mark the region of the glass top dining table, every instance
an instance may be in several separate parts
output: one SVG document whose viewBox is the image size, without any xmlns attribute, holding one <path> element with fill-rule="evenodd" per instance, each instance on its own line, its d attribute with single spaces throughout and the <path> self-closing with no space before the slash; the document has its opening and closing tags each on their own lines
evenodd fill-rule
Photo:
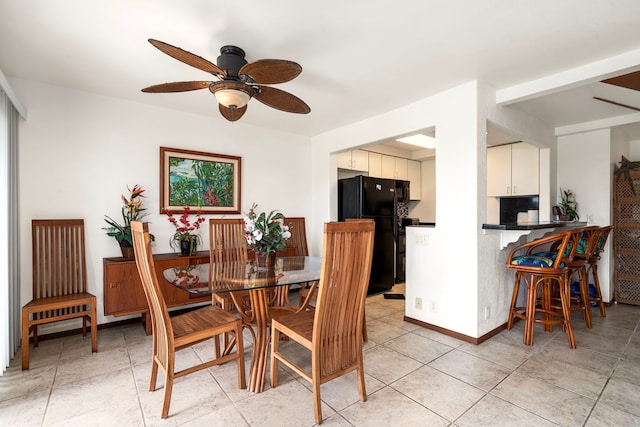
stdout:
<svg viewBox="0 0 640 427">
<path fill-rule="evenodd" d="M 306 310 L 310 299 L 320 278 L 321 266 L 321 257 L 290 256 L 277 258 L 273 270 L 259 268 L 253 260 L 201 264 L 171 268 L 163 271 L 164 278 L 170 283 L 188 292 L 202 294 L 229 293 L 245 325 L 256 329 L 253 334 L 254 341 L 248 387 L 250 392 L 263 392 L 268 358 L 270 320 L 275 317 Z M 313 283 L 306 298 L 294 306 L 289 299 L 287 284 Z M 250 298 L 243 298 L 247 293 Z"/>
<path fill-rule="evenodd" d="M 191 293 L 210 294 L 276 287 L 287 285 L 310 282 L 318 280 L 320 276 L 321 258 L 305 256 L 276 257 L 274 269 L 270 270 L 258 267 L 254 259 L 242 261 L 234 261 L 211 264 L 207 263 L 194 265 L 175 267 L 164 270 L 163 275 L 169 283 Z"/>
</svg>

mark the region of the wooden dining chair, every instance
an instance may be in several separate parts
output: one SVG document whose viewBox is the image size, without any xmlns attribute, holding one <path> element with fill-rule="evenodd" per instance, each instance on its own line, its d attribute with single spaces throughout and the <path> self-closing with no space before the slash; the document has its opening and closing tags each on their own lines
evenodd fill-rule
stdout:
<svg viewBox="0 0 640 427">
<path fill-rule="evenodd" d="M 295 252 L 295 256 L 307 256 L 309 255 L 307 243 L 305 217 L 285 217 L 284 222 L 289 228 L 291 236 L 285 243 L 287 248 L 292 248 Z M 309 295 L 308 303 L 316 300 L 317 292 L 312 282 L 300 284 L 299 299 L 301 303 L 307 300 L 307 295 Z M 287 301 L 291 302 L 286 294 Z M 309 291 L 313 288 L 312 292 Z"/>
<path fill-rule="evenodd" d="M 96 296 L 87 292 L 84 228 L 84 221 L 80 219 L 63 219 L 59 220 L 32 220 L 33 273 L 32 300 L 22 307 L 22 370 L 29 369 L 29 337 L 32 331 L 34 348 L 38 346 L 38 325 L 76 318 L 82 318 L 82 335 L 86 337 L 88 320 L 91 327 L 91 351 L 97 353 L 97 333 Z"/>
<path fill-rule="evenodd" d="M 162 369 L 165 376 L 164 395 L 161 419 L 168 416 L 174 379 L 213 366 L 236 360 L 238 371 L 238 388 L 246 388 L 243 339 L 242 332 L 242 321 L 231 313 L 213 305 L 204 307 L 171 317 L 170 316 L 158 282 L 151 250 L 151 243 L 147 223 L 132 221 L 131 225 L 135 256 L 137 266 L 149 306 L 152 323 L 153 342 L 152 361 L 149 390 L 155 392 L 158 368 Z M 175 372 L 175 352 L 212 338 L 216 356 L 220 353 L 219 338 L 224 333 L 234 334 L 237 344 L 236 351 L 179 371 Z"/>
<path fill-rule="evenodd" d="M 277 387 L 279 380 L 279 362 L 283 363 L 312 384 L 315 419 L 318 424 L 322 423 L 320 388 L 322 384 L 357 369 L 359 397 L 362 402 L 367 399 L 363 365 L 362 340 L 365 302 L 371 267 L 375 224 L 371 221 L 325 223 L 324 228 L 324 237 L 321 272 L 317 302 L 315 310 L 305 311 L 273 319 L 272 326 L 270 379 L 272 387 Z M 312 364 L 310 373 L 280 350 L 280 341 L 283 335 L 300 344 L 311 351 Z"/>
<path fill-rule="evenodd" d="M 286 247 L 294 248 L 296 256 L 308 256 L 308 250 L 306 234 L 305 217 L 285 217 L 284 222 L 289 228 L 291 236 L 285 243 Z"/>
<path fill-rule="evenodd" d="M 248 258 L 247 245 L 244 232 L 244 220 L 241 218 L 211 218 L 209 222 L 210 262 L 214 263 L 245 260 Z M 213 303 L 220 306 L 223 310 L 232 311 L 238 310 L 228 292 L 213 294 Z M 247 301 L 249 300 L 249 293 L 244 291 L 243 295 L 236 295 L 236 298 L 241 298 Z"/>
</svg>

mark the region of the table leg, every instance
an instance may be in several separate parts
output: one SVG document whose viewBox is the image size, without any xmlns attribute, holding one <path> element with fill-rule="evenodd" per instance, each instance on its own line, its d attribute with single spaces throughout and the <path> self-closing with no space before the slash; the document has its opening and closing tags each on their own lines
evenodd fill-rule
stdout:
<svg viewBox="0 0 640 427">
<path fill-rule="evenodd" d="M 253 313 L 253 321 L 256 328 L 256 334 L 253 349 L 252 359 L 249 378 L 248 390 L 252 392 L 263 392 L 267 365 L 269 346 L 268 313 L 268 298 L 267 289 L 262 289 L 254 289 L 250 291 L 251 305 Z"/>
</svg>

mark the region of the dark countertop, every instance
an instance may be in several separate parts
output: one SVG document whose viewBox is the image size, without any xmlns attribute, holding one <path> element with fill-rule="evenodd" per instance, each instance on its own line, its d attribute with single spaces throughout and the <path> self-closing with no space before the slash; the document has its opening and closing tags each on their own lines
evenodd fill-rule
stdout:
<svg viewBox="0 0 640 427">
<path fill-rule="evenodd" d="M 406 226 L 409 227 L 414 227 L 431 228 L 435 227 L 436 223 L 434 222 L 419 222 L 418 224 L 408 225 Z"/>
<path fill-rule="evenodd" d="M 587 222 L 569 221 L 550 221 L 548 222 L 526 223 L 516 224 L 518 223 L 496 224 L 483 224 L 481 229 L 490 230 L 532 230 L 550 228 L 570 227 L 571 228 L 587 226 Z"/>
</svg>

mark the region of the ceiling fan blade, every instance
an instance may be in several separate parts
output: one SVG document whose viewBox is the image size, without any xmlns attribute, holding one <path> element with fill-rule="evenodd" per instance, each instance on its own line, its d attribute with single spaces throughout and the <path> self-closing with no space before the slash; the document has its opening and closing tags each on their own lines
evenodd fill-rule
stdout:
<svg viewBox="0 0 640 427">
<path fill-rule="evenodd" d="M 154 39 L 147 39 L 150 43 L 164 53 L 188 65 L 213 74 L 219 76 L 224 76 L 225 72 L 215 64 L 203 58 L 182 49 Z"/>
<path fill-rule="evenodd" d="M 189 82 L 177 82 L 167 83 L 155 85 L 142 89 L 143 92 L 152 93 L 157 93 L 178 92 L 189 91 L 203 89 L 207 88 L 214 82 L 208 81 L 193 81 Z"/>
<path fill-rule="evenodd" d="M 253 96 L 254 98 L 266 105 L 279 110 L 293 113 L 306 114 L 310 112 L 310 107 L 303 101 L 297 97 L 285 91 L 271 87 L 255 85 L 259 88 L 259 93 Z"/>
<path fill-rule="evenodd" d="M 236 121 L 243 116 L 247 109 L 247 105 L 239 108 L 229 108 L 219 103 L 219 110 L 223 117 L 232 122 Z"/>
<path fill-rule="evenodd" d="M 602 82 L 634 90 L 640 91 L 640 71 L 634 72 L 619 76 L 603 80 Z"/>
<path fill-rule="evenodd" d="M 640 108 L 624 104 L 623 104 L 609 100 L 598 97 L 593 97 L 594 99 L 605 102 L 622 107 L 628 108 L 636 111 L 640 111 Z"/>
<path fill-rule="evenodd" d="M 302 67 L 298 64 L 292 61 L 273 59 L 263 59 L 245 65 L 239 70 L 239 74 L 245 74 L 251 77 L 252 81 L 258 84 L 277 84 L 286 82 L 291 80 L 298 76 L 302 71 Z"/>
</svg>

